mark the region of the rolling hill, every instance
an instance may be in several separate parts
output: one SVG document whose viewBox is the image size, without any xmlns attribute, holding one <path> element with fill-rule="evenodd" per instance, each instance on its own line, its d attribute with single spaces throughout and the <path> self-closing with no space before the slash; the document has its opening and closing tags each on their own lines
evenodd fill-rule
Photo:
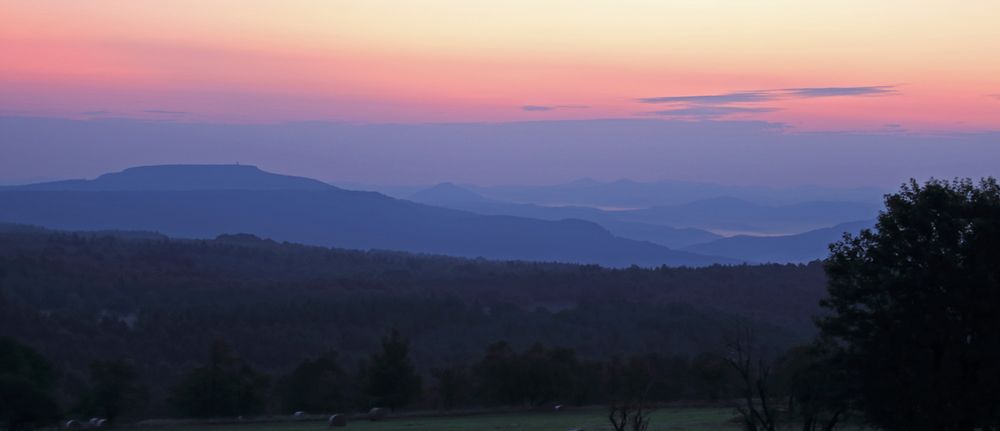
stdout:
<svg viewBox="0 0 1000 431">
<path fill-rule="evenodd" d="M 466 188 L 450 183 L 442 183 L 409 195 L 408 199 L 421 203 L 489 215 L 505 215 L 547 220 L 579 219 L 597 223 L 619 237 L 651 242 L 672 248 L 677 248 L 712 241 L 723 237 L 704 230 L 691 228 L 677 228 L 656 224 L 621 221 L 616 212 L 581 206 L 549 206 L 505 202 L 488 198 Z"/>
<path fill-rule="evenodd" d="M 0 222 L 35 224 L 53 228 L 75 230 L 142 230 L 189 238 L 208 238 L 227 233 L 250 233 L 283 241 L 357 249 L 380 249 L 470 257 L 602 264 L 610 266 L 706 265 L 733 261 L 670 249 L 656 244 L 617 237 L 595 223 L 579 220 L 540 220 L 514 216 L 484 215 L 404 201 L 376 193 L 344 190 L 318 181 L 269 173 L 252 166 L 175 165 L 133 168 L 92 179 L 0 188 Z"/>
<path fill-rule="evenodd" d="M 691 202 L 684 204 L 616 212 L 619 219 L 625 221 L 704 229 L 719 233 L 732 234 L 797 234 L 812 230 L 831 227 L 843 223 L 874 218 L 881 208 L 881 204 L 840 201 L 808 201 L 785 205 L 766 205 L 731 197 L 722 197 Z"/>
<path fill-rule="evenodd" d="M 710 242 L 687 247 L 683 249 L 692 252 L 724 256 L 750 263 L 779 262 L 803 263 L 825 258 L 829 253 L 828 245 L 840 239 L 845 232 L 855 234 L 861 230 L 875 225 L 874 220 L 869 220 L 841 224 L 828 228 L 819 229 L 799 234 L 767 237 L 741 235 L 720 239 Z"/>
</svg>

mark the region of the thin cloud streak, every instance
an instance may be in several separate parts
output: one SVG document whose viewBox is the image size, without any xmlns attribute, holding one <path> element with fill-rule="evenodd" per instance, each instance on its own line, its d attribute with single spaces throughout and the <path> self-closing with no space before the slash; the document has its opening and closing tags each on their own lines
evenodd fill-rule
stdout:
<svg viewBox="0 0 1000 431">
<path fill-rule="evenodd" d="M 542 112 L 555 110 L 562 109 L 586 109 L 590 106 L 582 105 L 524 105 L 519 108 L 523 111 L 532 112 Z"/>
<path fill-rule="evenodd" d="M 794 88 L 784 89 L 789 96 L 800 98 L 833 97 L 844 96 L 870 96 L 889 95 L 897 93 L 894 85 L 880 85 L 878 86 L 846 87 L 820 87 Z"/>
<path fill-rule="evenodd" d="M 654 115 L 692 119 L 719 119 L 734 115 L 773 112 L 781 109 L 770 106 L 760 106 L 759 103 L 795 99 L 808 99 L 834 97 L 865 97 L 891 95 L 898 93 L 893 85 L 873 86 L 839 87 L 808 87 L 743 91 L 719 94 L 654 97 L 636 99 L 637 102 L 645 104 L 662 104 L 673 105 L 673 108 L 642 113 L 642 115 Z"/>
<path fill-rule="evenodd" d="M 774 96 L 766 91 L 751 91 L 747 92 L 740 92 L 712 95 L 674 96 L 642 98 L 637 100 L 641 103 L 648 103 L 652 104 L 667 103 L 692 103 L 721 104 L 768 101 L 773 100 Z"/>
<path fill-rule="evenodd" d="M 897 93 L 895 85 L 878 85 L 876 86 L 839 87 L 809 87 L 776 89 L 743 91 L 710 95 L 694 95 L 639 98 L 636 102 L 649 104 L 678 103 L 717 104 L 750 103 L 769 101 L 784 99 L 852 96 L 888 95 Z"/>
<path fill-rule="evenodd" d="M 173 115 L 186 115 L 191 114 L 191 112 L 183 111 L 160 110 L 158 109 L 149 109 L 142 112 L 154 114 Z"/>
<path fill-rule="evenodd" d="M 715 119 L 737 114 L 746 113 L 761 113 L 778 111 L 780 108 L 770 107 L 751 107 L 729 106 L 697 106 L 679 108 L 654 111 L 647 113 L 652 115 L 672 117 L 687 117 L 705 119 Z"/>
</svg>

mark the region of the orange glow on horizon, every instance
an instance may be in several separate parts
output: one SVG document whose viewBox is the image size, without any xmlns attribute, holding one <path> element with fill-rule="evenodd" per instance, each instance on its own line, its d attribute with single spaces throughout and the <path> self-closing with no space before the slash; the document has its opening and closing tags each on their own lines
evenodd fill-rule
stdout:
<svg viewBox="0 0 1000 431">
<path fill-rule="evenodd" d="M 713 95 L 744 91 L 814 87 L 896 86 L 892 94 L 794 98 L 729 103 L 683 112 L 728 112 L 680 119 L 752 119 L 786 123 L 801 129 L 876 129 L 890 123 L 911 130 L 1000 130 L 1000 99 L 988 95 L 1000 93 L 1000 25 L 1000 2 L 972 0 L 958 4 L 941 1 L 724 1 L 527 1 L 490 2 L 470 0 L 406 1 L 176 1 L 169 4 L 143 1 L 69 2 L 18 0 L 1 4 L 0 53 L 0 109 L 8 113 L 77 116 L 99 111 L 115 116 L 150 117 L 150 111 L 186 112 L 178 121 L 265 121 L 332 120 L 371 122 L 496 121 L 601 118 L 651 118 L 650 112 L 684 108 L 678 104 L 642 104 L 638 97 Z M 525 104 L 551 108 L 525 110 Z"/>
</svg>

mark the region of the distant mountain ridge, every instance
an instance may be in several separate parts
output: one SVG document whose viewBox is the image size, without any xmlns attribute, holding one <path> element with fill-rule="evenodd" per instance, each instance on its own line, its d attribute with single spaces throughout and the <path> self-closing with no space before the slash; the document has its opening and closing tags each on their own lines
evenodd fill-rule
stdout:
<svg viewBox="0 0 1000 431">
<path fill-rule="evenodd" d="M 615 213 L 594 208 L 575 206 L 543 206 L 532 204 L 521 204 L 498 201 L 487 198 L 473 191 L 451 183 L 443 183 L 411 194 L 407 198 L 418 202 L 487 215 L 504 215 L 549 220 L 578 219 L 590 221 L 599 224 L 617 236 L 637 240 L 648 241 L 668 247 L 675 248 L 706 242 L 721 238 L 720 236 L 704 230 L 691 228 L 674 228 L 666 225 L 621 221 Z"/>
<path fill-rule="evenodd" d="M 466 186 L 471 190 L 491 199 L 513 202 L 547 205 L 572 205 L 596 207 L 635 208 L 680 205 L 696 201 L 724 197 L 730 197 L 766 205 L 786 205 L 808 201 L 836 201 L 870 203 L 879 203 L 887 190 L 869 187 L 845 189 L 836 189 L 817 186 L 777 187 L 753 186 L 736 186 L 702 182 L 670 180 L 643 182 L 629 180 L 605 181 L 584 178 L 572 182 L 543 186 L 506 185 L 502 186 Z"/>
<path fill-rule="evenodd" d="M 253 165 L 153 165 L 128 168 L 120 172 L 104 174 L 92 180 L 66 180 L 25 185 L 0 187 L 0 190 L 107 191 L 177 190 L 277 190 L 287 189 L 302 190 L 323 190 L 336 188 L 334 186 L 309 178 L 277 174 L 264 171 Z"/>
<path fill-rule="evenodd" d="M 753 235 L 757 236 L 792 235 L 830 227 L 855 220 L 869 219 L 876 215 L 881 206 L 868 203 L 823 201 L 809 201 L 783 205 L 767 205 L 727 196 L 700 200 L 683 204 L 628 210 L 607 210 L 578 206 L 546 206 L 534 204 L 522 204 L 494 200 L 457 185 L 447 182 L 409 195 L 410 200 L 483 214 L 517 216 L 550 220 L 577 218 L 598 223 L 616 235 L 627 238 L 650 241 L 673 248 L 683 248 L 722 239 L 724 235 Z"/>
<path fill-rule="evenodd" d="M 764 205 L 732 197 L 721 197 L 692 202 L 685 204 L 616 212 L 620 220 L 702 229 L 719 232 L 736 233 L 750 232 L 774 234 L 798 233 L 827 227 L 851 221 L 873 218 L 881 208 L 881 204 L 831 201 L 809 201 L 783 205 Z"/>
<path fill-rule="evenodd" d="M 88 180 L 67 181 L 0 188 L 0 222 L 25 223 L 66 230 L 144 230 L 182 237 L 209 238 L 228 233 L 249 233 L 281 241 L 359 249 L 378 249 L 498 259 L 596 263 L 610 266 L 703 265 L 734 262 L 728 259 L 678 251 L 652 243 L 616 237 L 595 223 L 579 220 L 545 220 L 508 216 L 491 216 L 409 202 L 374 193 L 343 190 L 315 180 L 272 174 L 251 166 L 175 165 L 134 168 Z"/>
<path fill-rule="evenodd" d="M 449 182 L 443 182 L 429 188 L 420 190 L 408 196 L 407 198 L 416 202 L 431 204 L 468 203 L 472 202 L 479 203 L 495 202 L 471 190 L 470 190 Z"/>
<path fill-rule="evenodd" d="M 871 228 L 875 225 L 874 219 L 840 224 L 832 227 L 819 229 L 795 235 L 791 235 L 767 237 L 740 235 L 716 240 L 683 248 L 683 250 L 714 255 L 724 256 L 750 263 L 765 263 L 780 262 L 803 263 L 826 258 L 829 254 L 828 245 L 841 239 L 845 233 L 858 234 L 862 229 Z"/>
</svg>

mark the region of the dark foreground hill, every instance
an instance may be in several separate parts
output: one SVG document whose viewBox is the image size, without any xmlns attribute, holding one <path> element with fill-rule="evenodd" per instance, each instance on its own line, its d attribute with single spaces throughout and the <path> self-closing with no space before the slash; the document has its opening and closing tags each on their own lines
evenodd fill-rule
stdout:
<svg viewBox="0 0 1000 431">
<path fill-rule="evenodd" d="M 271 174 L 249 166 L 156 166 L 130 169 L 93 180 L 68 181 L 0 189 L 0 222 L 32 224 L 61 229 L 80 230 L 120 229 L 157 231 L 173 236 L 208 239 L 227 232 L 245 232 L 284 241 L 359 249 L 381 249 L 499 259 L 593 263 L 612 266 L 703 265 L 733 261 L 673 250 L 656 244 L 616 237 L 597 224 L 580 220 L 539 220 L 521 217 L 484 215 L 414 203 L 371 192 L 348 191 L 308 179 Z"/>
<path fill-rule="evenodd" d="M 585 359 L 650 352 L 686 356 L 724 349 L 726 339 L 742 326 L 754 327 L 761 342 L 777 350 L 805 339 L 812 332 L 811 318 L 823 293 L 824 276 L 819 265 L 716 266 L 704 268 L 608 269 L 592 266 L 475 260 L 386 252 L 360 252 L 278 243 L 246 235 L 230 235 L 211 240 L 176 240 L 150 233 L 115 233 L 77 234 L 8 227 L 0 234 L 0 334 L 14 337 L 39 349 L 71 377 L 83 374 L 90 360 L 124 358 L 137 363 L 144 378 L 156 387 L 168 388 L 183 371 L 201 362 L 214 338 L 228 341 L 257 368 L 283 373 L 302 360 L 336 349 L 348 365 L 378 348 L 379 337 L 397 327 L 411 340 L 414 358 L 421 371 L 437 366 L 473 363 L 488 344 L 504 339 L 520 349 L 536 342 L 573 348 Z"/>
</svg>

